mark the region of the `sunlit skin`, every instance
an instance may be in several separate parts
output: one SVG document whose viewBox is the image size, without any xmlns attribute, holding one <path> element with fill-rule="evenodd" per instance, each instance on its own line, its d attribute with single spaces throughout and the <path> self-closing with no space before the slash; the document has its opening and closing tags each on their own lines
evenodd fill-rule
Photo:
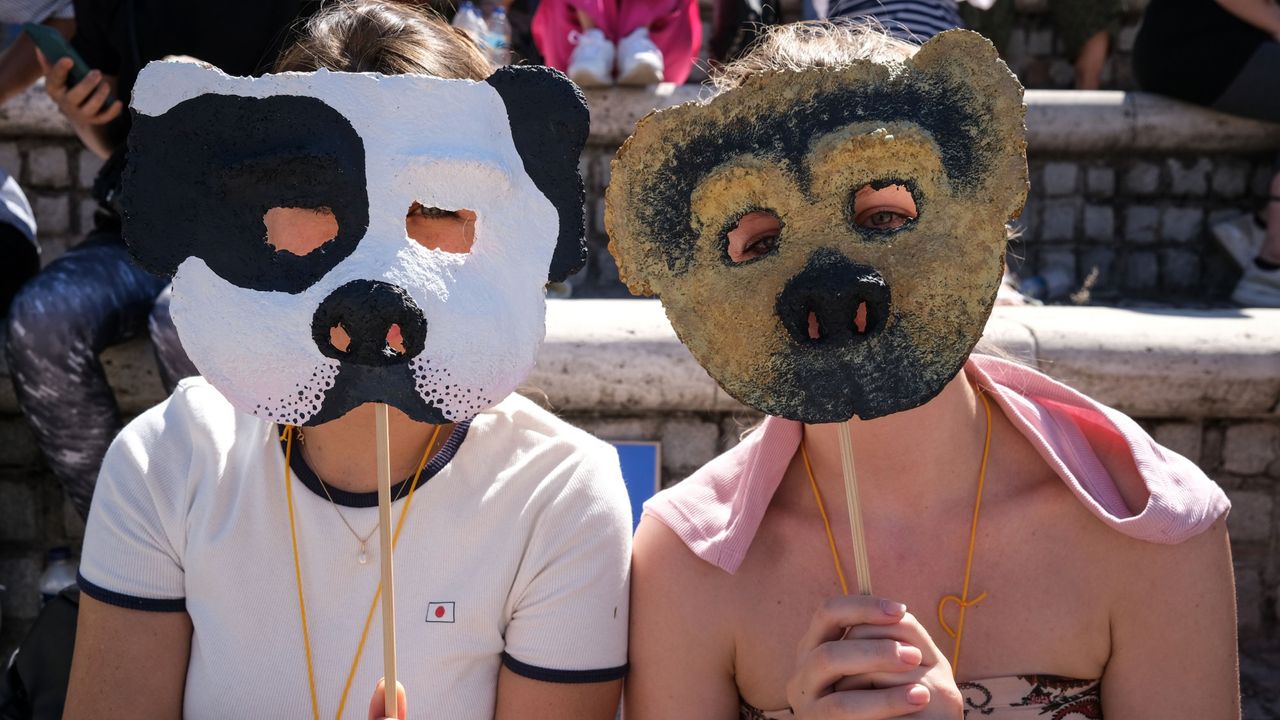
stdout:
<svg viewBox="0 0 1280 720">
<path fill-rule="evenodd" d="M 321 206 L 316 208 L 276 207 L 264 214 L 263 220 L 266 231 L 266 242 L 278 251 L 304 256 L 316 250 L 336 237 L 339 227 L 331 208 Z M 458 254 L 469 253 L 474 242 L 476 212 L 467 209 L 451 210 L 425 206 L 415 200 L 406 214 L 406 235 L 428 249 Z"/>
<path fill-rule="evenodd" d="M 864 515 L 874 589 L 885 599 L 842 596 L 806 465 L 797 451 L 785 471 L 740 568 L 729 574 L 693 553 L 680 536 L 650 515 L 641 520 L 634 542 L 626 712 L 627 720 L 664 720 L 672 717 L 739 718 L 739 698 L 766 710 L 791 706 L 795 717 L 955 720 L 963 711 L 949 665 L 956 643 L 938 620 L 938 599 L 965 586 L 966 553 L 979 473 L 988 439 L 984 407 L 968 375 L 962 372 L 924 406 L 869 421 L 804 426 L 803 440 L 846 575 L 854 570 L 838 434 L 851 434 Z M 1231 561 L 1224 519 L 1179 546 L 1158 545 L 1125 537 L 1097 520 L 1072 494 L 1013 422 L 994 404 L 971 586 L 987 596 L 967 613 L 959 681 L 1035 672 L 1101 680 L 1105 716 L 1144 720 L 1167 717 L 1239 717 Z M 864 230 L 894 230 L 918 216 L 907 187 L 863 188 L 852 194 L 851 221 Z M 762 210 L 746 214 L 728 234 L 726 261 L 736 264 L 766 257 L 788 239 L 784 219 Z M 1147 490 L 1123 442 L 1095 448 L 1128 508 L 1135 513 L 1147 505 Z M 822 331 L 810 316 L 810 338 L 819 339 Z"/>
</svg>

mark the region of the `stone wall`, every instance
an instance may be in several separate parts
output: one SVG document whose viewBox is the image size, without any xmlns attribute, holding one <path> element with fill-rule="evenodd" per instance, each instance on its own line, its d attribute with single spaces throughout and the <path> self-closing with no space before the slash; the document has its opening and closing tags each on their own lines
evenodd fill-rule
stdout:
<svg viewBox="0 0 1280 720">
<path fill-rule="evenodd" d="M 1136 418 L 1164 444 L 1194 460 L 1226 489 L 1234 505 L 1228 521 L 1236 564 L 1240 632 L 1244 643 L 1280 639 L 1280 390 L 1280 310 L 1228 311 L 1137 311 L 1106 308 L 998 308 L 985 336 L 1007 351 Z M 567 300 L 549 303 L 547 342 L 523 391 L 575 424 L 609 440 L 660 441 L 664 485 L 678 481 L 731 444 L 759 418 L 719 390 L 678 341 L 656 301 Z M 1 598 L 0 650 L 13 646 L 39 609 L 37 582 L 47 548 L 64 544 L 78 547 L 84 528 L 39 457 L 24 419 L 19 415 L 6 378 L 0 376 L 0 583 L 10 588 Z M 163 398 L 148 344 L 139 340 L 106 353 L 107 375 L 119 392 L 123 413 L 133 415 Z"/>
<path fill-rule="evenodd" d="M 1026 94 L 1031 191 L 1009 254 L 1010 267 L 1024 278 L 1059 270 L 1073 281 L 1058 302 L 1104 302 L 1144 302 L 1200 306 L 1223 305 L 1241 272 L 1209 236 L 1210 224 L 1258 208 L 1266 196 L 1280 146 L 1280 126 L 1235 118 L 1160 97 L 1136 93 L 1031 90 Z M 588 237 L 592 259 L 584 272 L 572 279 L 577 297 L 626 297 L 626 291 L 618 283 L 603 226 L 603 194 L 608 185 L 610 162 L 618 146 L 647 111 L 695 99 L 705 92 L 694 86 L 643 91 L 617 90 L 587 93 L 592 109 L 592 138 L 580 166 L 588 188 Z"/>
<path fill-rule="evenodd" d="M 1266 195 L 1280 145 L 1280 126 L 1244 120 L 1142 93 L 1051 91 L 1027 92 L 1031 193 L 1009 256 L 1010 266 L 1024 278 L 1057 270 L 1073 280 L 1060 302 L 1100 302 L 1151 302 L 1184 305 L 1223 305 L 1240 271 L 1209 237 L 1210 224 L 1258 207 Z M 80 147 L 43 93 L 34 90 L 0 109 L 0 168 L 18 176 L 35 208 L 46 263 L 89 229 L 94 204 L 88 193 L 101 161 Z M 588 189 L 587 218 L 591 257 L 587 269 L 571 280 L 576 297 L 627 297 L 606 249 L 602 202 L 613 154 L 641 117 L 650 110 L 697 98 L 703 91 L 695 86 L 665 86 L 651 89 L 594 91 L 587 94 L 592 108 L 592 136 L 580 166 Z"/>
<path fill-rule="evenodd" d="M 1023 235 L 1011 245 L 1009 259 L 1012 270 L 1024 278 L 1057 269 L 1074 279 L 1071 291 L 1090 290 L 1081 300 L 1112 303 L 1147 300 L 1182 305 L 1199 305 L 1225 302 L 1241 271 L 1210 237 L 1210 225 L 1259 207 L 1268 191 L 1274 161 L 1273 154 L 1190 153 L 1121 155 L 1048 153 L 1031 156 L 1032 191 L 1019 223 Z"/>
</svg>

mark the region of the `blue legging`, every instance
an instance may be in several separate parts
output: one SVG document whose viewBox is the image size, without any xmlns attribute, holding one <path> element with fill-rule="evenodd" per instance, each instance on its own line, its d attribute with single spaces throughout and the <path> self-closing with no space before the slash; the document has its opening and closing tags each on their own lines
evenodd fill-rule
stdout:
<svg viewBox="0 0 1280 720">
<path fill-rule="evenodd" d="M 145 334 L 155 299 L 167 282 L 141 269 L 131 258 L 117 230 L 99 230 L 47 266 L 18 293 L 11 306 L 6 351 L 17 399 L 53 472 L 80 514 L 86 517 L 102 458 L 122 424 L 119 409 L 97 355 L 106 348 Z M 196 374 L 177 340 L 166 309 L 151 325 L 158 362 L 167 392 L 180 377 Z"/>
</svg>

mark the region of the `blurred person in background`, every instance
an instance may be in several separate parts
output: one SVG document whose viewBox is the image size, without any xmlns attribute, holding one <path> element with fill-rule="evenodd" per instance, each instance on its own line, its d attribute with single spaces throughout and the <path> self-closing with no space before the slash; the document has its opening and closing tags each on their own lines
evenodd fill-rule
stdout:
<svg viewBox="0 0 1280 720">
<path fill-rule="evenodd" d="M 11 306 L 6 350 L 17 399 L 52 470 L 81 516 L 86 516 L 102 457 L 122 425 L 119 409 L 97 355 L 107 348 L 145 334 L 153 304 L 167 281 L 146 272 L 132 261 L 123 241 L 117 204 L 129 122 L 125 106 L 138 72 L 147 62 L 178 54 L 205 60 L 233 75 L 259 74 L 269 69 L 295 22 L 318 8 L 318 0 L 227 0 L 217 3 L 174 3 L 167 0 L 76 0 L 73 46 L 93 70 L 77 84 L 69 84 L 70 58 L 49 64 L 40 56 L 46 91 L 87 148 L 107 161 L 93 185 L 99 207 L 87 238 L 47 266 L 20 291 Z M 183 353 L 170 323 L 152 327 L 164 382 L 171 388 L 179 378 L 196 372 Z"/>
<path fill-rule="evenodd" d="M 1236 115 L 1280 123 L 1280 5 L 1271 0 L 1152 0 L 1146 9 L 1134 49 L 1134 71 L 1143 89 Z M 1258 307 L 1280 307 L 1280 172 L 1275 173 L 1270 184 L 1264 208 L 1213 226 L 1213 235 L 1244 271 L 1231 297 L 1239 305 Z"/>
<path fill-rule="evenodd" d="M 1062 51 L 1073 64 L 1073 88 L 1080 90 L 1095 90 L 1100 88 L 1102 74 L 1115 36 L 1119 31 L 1122 15 L 1121 0 L 1055 0 L 1047 6 L 1049 21 L 1061 44 Z M 1014 0 L 998 0 L 994 2 L 971 0 L 960 7 L 960 15 L 966 27 L 980 32 L 992 40 L 1002 54 L 1006 54 L 1012 29 L 1019 19 Z"/>
<path fill-rule="evenodd" d="M 0 25 L 9 26 L 14 32 L 13 41 L 0 52 L 0 105 L 4 104 L 30 87 L 42 75 L 34 44 L 28 35 L 19 31 L 21 25 L 28 22 L 47 25 L 54 28 L 65 38 L 70 38 L 75 29 L 71 0 L 6 0 L 0 3 Z M 35 220 L 29 203 L 17 181 L 10 173 L 20 172 L 18 167 L 0 168 L 0 256 L 6 259 L 0 267 L 0 318 L 5 317 L 15 294 L 39 270 L 40 248 L 37 241 Z"/>
<path fill-rule="evenodd" d="M 533 17 L 533 37 L 547 64 L 563 71 L 581 87 L 602 87 L 614 84 L 642 86 L 663 82 L 686 83 L 701 46 L 702 32 L 698 2 L 694 0 L 540 0 Z"/>
<path fill-rule="evenodd" d="M 879 23 L 889 35 L 914 44 L 920 44 L 937 34 L 946 30 L 964 27 L 958 12 L 956 0 L 829 0 L 827 11 L 824 17 L 830 20 L 847 20 L 872 19 Z"/>
<path fill-rule="evenodd" d="M 14 41 L 0 52 L 0 106 L 29 87 L 43 75 L 35 53 L 35 46 L 28 35 L 16 31 L 23 23 L 34 23 L 47 25 L 55 29 L 65 38 L 69 39 L 75 34 L 75 24 L 72 0 L 3 0 L 0 4 L 0 25 L 16 26 Z"/>
</svg>

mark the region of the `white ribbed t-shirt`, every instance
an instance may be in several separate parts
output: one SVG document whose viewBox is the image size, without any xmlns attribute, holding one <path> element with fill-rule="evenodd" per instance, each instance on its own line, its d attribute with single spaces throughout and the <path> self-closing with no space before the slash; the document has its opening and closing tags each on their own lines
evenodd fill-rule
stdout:
<svg viewBox="0 0 1280 720">
<path fill-rule="evenodd" d="M 557 419 L 525 398 L 514 395 L 459 427 L 424 472 L 395 552 L 398 672 L 416 718 L 492 718 L 499 666 L 549 682 L 599 682 L 625 674 L 631 522 L 629 502 L 613 447 Z M 202 378 L 182 381 L 170 399 L 140 416 L 119 435 L 105 458 L 89 516 L 80 571 L 82 592 L 103 602 L 141 610 L 188 612 L 194 625 L 184 702 L 185 718 L 302 717 L 311 713 L 284 484 L 284 459 L 277 426 L 238 412 Z M 369 543 L 369 563 L 358 563 L 358 545 L 295 448 L 292 482 L 306 604 L 321 717 L 333 717 L 380 574 L 376 533 Z M 376 613 L 343 717 L 364 719 L 376 680 L 382 675 L 380 619 Z M 362 536 L 377 524 L 376 495 L 330 490 L 347 520 Z M 404 497 L 392 507 L 397 518 Z"/>
</svg>

